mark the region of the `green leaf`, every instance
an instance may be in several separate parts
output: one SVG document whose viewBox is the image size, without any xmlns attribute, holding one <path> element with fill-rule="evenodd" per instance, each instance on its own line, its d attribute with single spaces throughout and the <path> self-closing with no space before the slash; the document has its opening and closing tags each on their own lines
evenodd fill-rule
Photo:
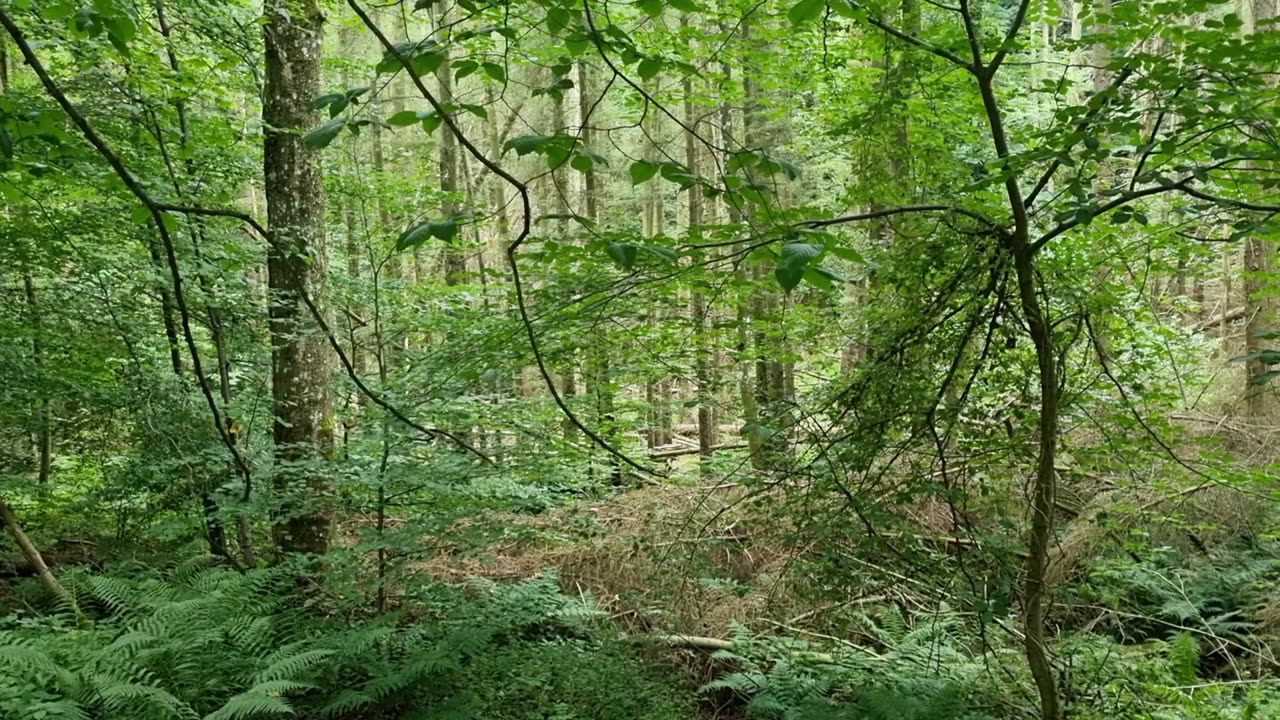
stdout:
<svg viewBox="0 0 1280 720">
<path fill-rule="evenodd" d="M 503 148 L 503 154 L 511 150 L 515 150 L 518 156 L 522 156 L 536 152 L 540 152 L 550 138 L 543 135 L 525 135 L 512 138 L 505 142 Z"/>
<path fill-rule="evenodd" d="M 782 288 L 789 292 L 799 285 L 805 274 L 807 265 L 824 251 L 822 246 L 806 243 L 790 242 L 783 245 L 781 251 L 781 259 L 775 267 L 775 277 Z"/>
<path fill-rule="evenodd" d="M 680 185 L 682 189 L 686 189 L 697 183 L 697 178 L 689 172 L 687 168 L 681 164 L 670 161 L 660 164 L 660 171 L 663 178 Z"/>
<path fill-rule="evenodd" d="M 653 18 L 657 17 L 662 13 L 664 6 L 662 0 L 640 0 L 638 4 L 640 8 L 648 17 Z"/>
<path fill-rule="evenodd" d="M 668 5 L 673 8 L 682 12 L 691 13 L 701 12 L 702 8 L 693 0 L 668 0 Z"/>
<path fill-rule="evenodd" d="M 346 93 L 335 92 L 320 96 L 312 100 L 309 107 L 313 110 L 317 110 L 328 107 L 333 103 L 339 101 L 345 101 L 347 97 Z"/>
<path fill-rule="evenodd" d="M 401 251 L 422 245 L 425 241 L 431 237 L 430 227 L 430 223 L 422 223 L 408 229 L 402 233 L 396 241 L 395 248 L 397 251 Z"/>
<path fill-rule="evenodd" d="M 629 171 L 630 176 L 633 186 L 643 183 L 653 178 L 659 172 L 659 166 L 655 163 L 643 160 L 639 160 L 631 164 Z"/>
<path fill-rule="evenodd" d="M 560 7 L 552 7 L 547 12 L 547 28 L 551 35 L 557 36 L 571 27 L 571 16 L 568 10 Z"/>
<path fill-rule="evenodd" d="M 481 67 L 485 74 L 490 78 L 497 82 L 505 84 L 507 80 L 507 76 L 505 68 L 500 64 L 492 62 L 484 62 Z"/>
<path fill-rule="evenodd" d="M 634 265 L 636 261 L 638 252 L 638 248 L 633 245 L 621 243 L 610 243 L 606 248 L 607 253 L 623 270 L 630 270 Z"/>
<path fill-rule="evenodd" d="M 412 125 L 417 123 L 423 118 L 418 111 L 408 110 L 404 110 L 396 113 L 387 119 L 387 123 L 393 126 L 402 127 Z"/>
<path fill-rule="evenodd" d="M 677 252 L 669 248 L 658 246 L 646 245 L 639 248 L 659 259 L 673 264 L 678 262 L 679 257 Z"/>
<path fill-rule="evenodd" d="M 123 55 L 129 55 L 128 44 L 136 36 L 137 28 L 131 17 L 122 14 L 104 18 L 103 23 L 107 30 L 108 38 L 114 47 Z"/>
<path fill-rule="evenodd" d="M 400 251 L 420 246 L 432 237 L 448 242 L 452 241 L 458 233 L 458 222 L 456 218 L 436 221 L 429 221 L 417 224 L 403 232 L 396 241 L 395 250 Z"/>
<path fill-rule="evenodd" d="M 591 157 L 585 154 L 578 153 L 573 156 L 570 162 L 570 167 L 583 173 L 588 173 L 592 171 L 594 163 Z"/>
<path fill-rule="evenodd" d="M 658 75 L 664 65 L 663 61 L 652 58 L 646 58 L 641 60 L 637 68 L 637 73 L 642 80 L 648 80 Z"/>
<path fill-rule="evenodd" d="M 588 34 L 579 32 L 565 37 L 562 41 L 566 49 L 573 56 L 579 56 L 586 52 L 592 45 L 591 38 Z"/>
<path fill-rule="evenodd" d="M 482 119 L 487 120 L 488 118 L 488 113 L 486 108 L 480 105 L 472 104 L 463 104 L 461 107 L 468 112 Z"/>
<path fill-rule="evenodd" d="M 336 117 L 303 135 L 303 141 L 306 146 L 313 149 L 322 149 L 331 143 L 341 131 L 346 124 L 346 118 Z"/>
<path fill-rule="evenodd" d="M 790 21 L 793 25 L 799 25 L 810 21 L 818 17 L 822 12 L 826 4 L 826 0 L 801 0 L 788 11 L 787 16 Z"/>
<path fill-rule="evenodd" d="M 431 111 L 422 115 L 422 127 L 428 134 L 432 133 L 442 125 L 443 119 L 438 113 Z"/>
<path fill-rule="evenodd" d="M 134 208 L 131 212 L 130 217 L 133 222 L 137 224 L 148 224 L 151 220 L 152 214 L 149 208 L 140 205 Z"/>
</svg>

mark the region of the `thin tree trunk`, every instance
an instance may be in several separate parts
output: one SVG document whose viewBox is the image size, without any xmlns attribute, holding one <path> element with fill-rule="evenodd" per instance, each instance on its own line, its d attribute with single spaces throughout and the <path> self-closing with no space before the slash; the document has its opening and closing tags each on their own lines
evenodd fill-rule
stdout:
<svg viewBox="0 0 1280 720">
<path fill-rule="evenodd" d="M 41 382 L 37 389 L 35 429 L 38 470 L 37 480 L 42 484 L 48 482 L 51 472 L 52 450 L 52 428 L 47 386 Z M 28 322 L 31 332 L 32 359 L 37 373 L 43 374 L 45 370 L 42 317 L 37 299 L 32 273 L 29 268 L 23 267 L 23 281 L 28 313 Z"/>
</svg>

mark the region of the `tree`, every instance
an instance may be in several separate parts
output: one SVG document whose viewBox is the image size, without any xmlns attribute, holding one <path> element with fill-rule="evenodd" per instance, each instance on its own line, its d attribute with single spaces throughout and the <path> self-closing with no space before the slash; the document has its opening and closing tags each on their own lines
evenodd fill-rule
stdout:
<svg viewBox="0 0 1280 720">
<path fill-rule="evenodd" d="M 329 350 L 324 337 L 317 333 L 307 307 L 308 301 L 321 311 L 326 271 L 324 202 L 318 156 L 298 131 L 314 126 L 318 118 L 311 101 L 320 95 L 320 49 L 324 18 L 318 4 L 310 0 L 293 3 L 275 0 L 264 7 L 265 70 L 263 159 L 270 244 L 267 256 L 272 354 L 272 397 L 275 407 L 274 439 L 276 460 L 275 487 L 285 497 L 272 533 L 282 552 L 324 554 L 331 534 L 332 488 L 325 463 L 333 451 L 334 437 Z"/>
</svg>

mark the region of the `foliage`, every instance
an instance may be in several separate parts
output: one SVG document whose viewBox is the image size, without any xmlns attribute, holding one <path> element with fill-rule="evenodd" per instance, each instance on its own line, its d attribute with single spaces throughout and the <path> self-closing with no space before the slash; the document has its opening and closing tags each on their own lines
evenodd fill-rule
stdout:
<svg viewBox="0 0 1280 720">
<path fill-rule="evenodd" d="M 366 619 L 316 614 L 325 601 L 315 598 L 310 609 L 295 602 L 288 574 L 272 571 L 236 572 L 208 567 L 198 558 L 158 576 L 141 568 L 114 574 L 76 574 L 65 579 L 77 604 L 99 610 L 102 617 L 90 627 L 78 627 L 67 612 L 45 617 L 8 616 L 0 645 L 0 661 L 7 667 L 0 702 L 6 717 L 165 718 L 249 719 L 283 715 L 317 718 L 479 716 L 485 717 L 638 718 L 666 719 L 686 716 L 677 687 L 637 666 L 638 659 L 624 646 L 596 638 L 591 605 L 560 595 L 553 576 L 511 586 L 484 584 L 456 590 L 442 588 L 421 613 L 401 613 Z"/>
</svg>

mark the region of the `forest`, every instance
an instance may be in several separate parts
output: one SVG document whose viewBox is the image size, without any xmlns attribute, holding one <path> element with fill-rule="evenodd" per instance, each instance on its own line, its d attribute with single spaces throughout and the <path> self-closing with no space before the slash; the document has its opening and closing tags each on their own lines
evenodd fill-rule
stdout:
<svg viewBox="0 0 1280 720">
<path fill-rule="evenodd" d="M 1260 720 L 1280 717 L 1280 40 L 1277 0 L 0 0 L 0 720 L 446 720 Z"/>
</svg>

